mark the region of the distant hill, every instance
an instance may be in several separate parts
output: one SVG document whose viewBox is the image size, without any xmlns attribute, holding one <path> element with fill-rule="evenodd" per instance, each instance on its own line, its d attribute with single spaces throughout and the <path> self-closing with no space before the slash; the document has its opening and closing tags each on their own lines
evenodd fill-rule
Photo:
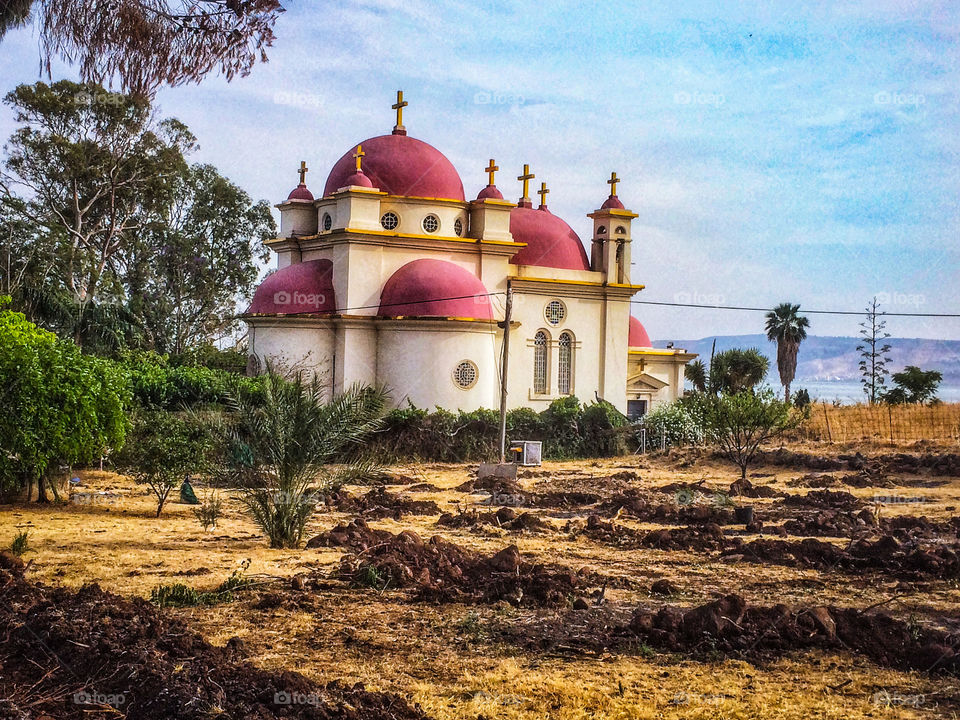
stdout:
<svg viewBox="0 0 960 720">
<path fill-rule="evenodd" d="M 801 346 L 798 358 L 797 381 L 854 381 L 859 379 L 857 344 L 861 341 L 855 337 L 810 336 Z M 960 341 L 953 341 L 909 338 L 890 338 L 886 342 L 891 345 L 889 370 L 896 372 L 908 365 L 915 365 L 925 370 L 939 370 L 943 375 L 943 383 L 953 385 L 960 384 Z M 776 363 L 776 344 L 769 342 L 763 334 L 720 336 L 715 337 L 717 352 L 736 347 L 756 347 L 770 359 L 770 382 L 779 385 Z M 714 336 L 695 340 L 671 340 L 676 346 L 697 353 L 708 364 Z M 669 340 L 654 342 L 657 347 L 664 347 Z"/>
</svg>

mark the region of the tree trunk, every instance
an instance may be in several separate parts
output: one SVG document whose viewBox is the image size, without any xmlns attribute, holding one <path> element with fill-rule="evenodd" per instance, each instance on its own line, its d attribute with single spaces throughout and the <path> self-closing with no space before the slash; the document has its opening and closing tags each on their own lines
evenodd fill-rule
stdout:
<svg viewBox="0 0 960 720">
<path fill-rule="evenodd" d="M 790 392 L 791 382 L 790 384 L 789 382 L 785 384 L 785 394 L 784 401 L 789 404 L 790 400 Z"/>
<path fill-rule="evenodd" d="M 49 498 L 47 497 L 44 476 L 41 474 L 37 479 L 38 490 L 38 494 L 37 503 L 49 503 Z"/>
</svg>

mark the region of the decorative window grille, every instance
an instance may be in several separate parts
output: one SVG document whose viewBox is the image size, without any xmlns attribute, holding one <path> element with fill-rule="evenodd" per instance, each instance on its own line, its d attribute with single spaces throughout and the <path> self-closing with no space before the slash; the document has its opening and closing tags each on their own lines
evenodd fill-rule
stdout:
<svg viewBox="0 0 960 720">
<path fill-rule="evenodd" d="M 534 393 L 539 394 L 546 394 L 548 390 L 548 367 L 547 360 L 548 348 L 547 346 L 548 342 L 546 333 L 542 331 L 538 331 L 535 336 L 534 341 Z"/>
<path fill-rule="evenodd" d="M 546 305 L 544 313 L 544 316 L 546 320 L 550 325 L 555 326 L 559 325 L 565 317 L 566 313 L 566 309 L 563 303 L 558 300 L 553 300 Z"/>
<path fill-rule="evenodd" d="M 461 219 L 457 218 L 454 223 L 454 229 L 455 235 L 459 237 L 462 236 L 463 230 L 463 224 Z"/>
<path fill-rule="evenodd" d="M 440 226 L 440 222 L 437 216 L 431 214 L 425 217 L 422 222 L 422 227 L 426 233 L 436 233 Z"/>
<path fill-rule="evenodd" d="M 560 335 L 558 346 L 558 356 L 559 360 L 558 375 L 558 389 L 560 394 L 565 395 L 571 394 L 572 390 L 573 348 L 573 342 L 572 337 L 569 333 L 565 332 Z"/>
<path fill-rule="evenodd" d="M 478 378 L 478 368 L 473 362 L 466 360 L 459 363 L 454 370 L 453 377 L 455 384 L 462 389 L 469 389 L 475 384 Z"/>
<path fill-rule="evenodd" d="M 324 214 L 323 219 L 323 224 L 322 226 L 324 231 L 329 231 L 332 226 L 332 217 L 328 214 Z"/>
<path fill-rule="evenodd" d="M 393 230 L 397 228 L 399 224 L 399 218 L 397 214 L 393 212 L 385 212 L 380 221 L 383 228 L 387 230 Z"/>
</svg>

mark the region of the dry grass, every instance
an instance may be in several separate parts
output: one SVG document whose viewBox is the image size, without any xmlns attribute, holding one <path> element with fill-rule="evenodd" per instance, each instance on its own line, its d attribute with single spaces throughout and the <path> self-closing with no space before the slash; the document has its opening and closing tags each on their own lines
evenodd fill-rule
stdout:
<svg viewBox="0 0 960 720">
<path fill-rule="evenodd" d="M 811 408 L 811 416 L 799 432 L 803 438 L 816 441 L 849 442 L 864 440 L 876 440 L 894 443 L 911 442 L 923 440 L 954 441 L 960 440 L 960 404 L 914 405 L 868 405 L 836 406 L 825 403 L 815 403 Z"/>
<path fill-rule="evenodd" d="M 681 656 L 647 653 L 572 658 L 525 652 L 491 637 L 490 629 L 532 613 L 507 606 L 481 607 L 413 604 L 401 593 L 378 594 L 333 583 L 318 595 L 318 611 L 256 610 L 248 600 L 221 606 L 171 610 L 217 644 L 239 635 L 244 641 L 254 662 L 265 667 L 295 669 L 317 679 L 339 678 L 405 694 L 439 720 L 490 718 L 576 720 L 590 718 L 905 718 L 946 716 L 937 704 L 957 705 L 960 686 L 955 680 L 880 669 L 860 657 L 806 653 L 758 667 L 739 661 L 695 662 Z M 218 529 L 205 534 L 187 506 L 172 501 L 157 520 L 149 491 L 111 473 L 81 473 L 89 502 L 57 506 L 0 506 L 0 545 L 8 545 L 18 529 L 30 528 L 30 576 L 45 582 L 75 586 L 92 581 L 119 593 L 147 596 L 158 583 L 180 580 L 201 588 L 215 586 L 245 559 L 251 559 L 251 572 L 287 576 L 310 570 L 329 571 L 339 563 L 340 550 L 271 550 L 230 493 L 224 493 L 224 511 Z M 676 603 L 694 605 L 735 590 L 754 603 L 831 603 L 863 606 L 891 597 L 897 583 L 784 567 L 722 562 L 704 554 L 647 550 L 627 552 L 561 533 L 566 518 L 547 518 L 559 532 L 547 535 L 509 535 L 495 528 L 479 532 L 438 529 L 435 516 L 372 523 L 391 532 L 409 528 L 426 536 L 438 534 L 472 548 L 492 551 L 514 541 L 522 552 L 545 560 L 632 579 L 634 588 L 608 591 L 610 599 L 633 604 L 655 602 L 646 590 L 653 581 L 666 576 L 682 588 Z M 640 486 L 704 479 L 707 486 L 726 487 L 737 475 L 728 465 L 682 455 L 549 464 L 545 469 L 601 476 L 627 468 L 641 473 Z M 473 468 L 456 465 L 420 465 L 397 470 L 440 487 L 440 492 L 415 494 L 449 509 L 477 499 L 451 490 L 467 479 Z M 960 614 L 960 590 L 949 583 L 927 583 L 923 592 L 890 607 L 900 614 Z M 897 490 L 904 495 L 924 495 L 929 501 L 883 510 L 948 517 L 960 503 L 960 478 L 941 487 Z M 759 481 L 780 487 L 807 471 L 764 467 Z M 920 707 L 881 707 L 872 699 L 880 691 L 899 698 L 923 695 Z M 349 518 L 341 513 L 320 513 L 312 520 L 307 537 Z M 868 499 L 875 493 L 870 488 L 852 491 Z M 529 490 L 539 479 L 522 480 Z"/>
</svg>

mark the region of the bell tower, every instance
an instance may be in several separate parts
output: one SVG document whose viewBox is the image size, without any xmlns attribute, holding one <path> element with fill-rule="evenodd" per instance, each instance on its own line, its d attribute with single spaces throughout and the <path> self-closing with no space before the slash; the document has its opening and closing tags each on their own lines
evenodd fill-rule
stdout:
<svg viewBox="0 0 960 720">
<path fill-rule="evenodd" d="M 617 195 L 617 184 L 621 181 L 613 171 L 610 178 L 607 182 L 611 187 L 610 195 L 599 209 L 588 215 L 594 221 L 593 238 L 591 248 L 591 270 L 603 273 L 605 282 L 609 284 L 631 284 L 631 223 L 638 215 L 626 209 Z"/>
</svg>

